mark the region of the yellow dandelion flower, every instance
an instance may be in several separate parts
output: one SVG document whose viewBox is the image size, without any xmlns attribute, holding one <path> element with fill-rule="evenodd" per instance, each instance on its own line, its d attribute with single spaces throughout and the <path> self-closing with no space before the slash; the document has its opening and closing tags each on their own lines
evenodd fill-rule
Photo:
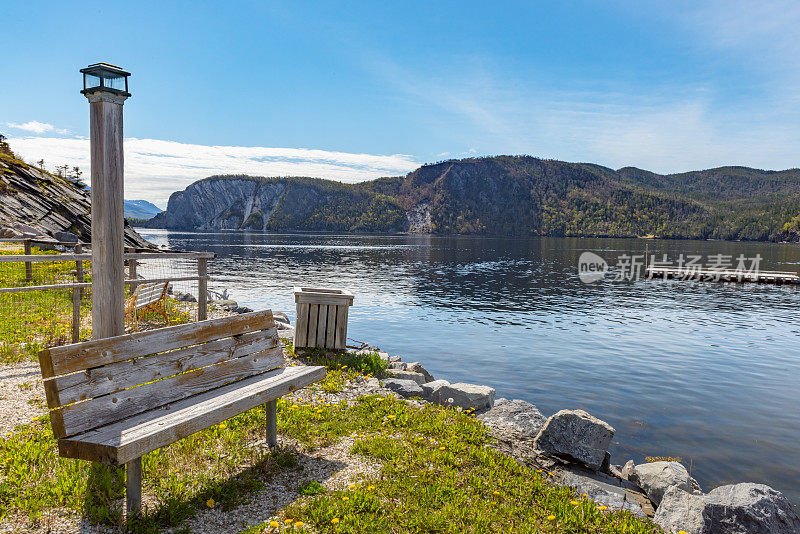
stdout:
<svg viewBox="0 0 800 534">
<path fill-rule="evenodd" d="M 587 493 L 583 493 L 582 496 L 584 498 L 588 498 L 588 494 Z"/>
<path fill-rule="evenodd" d="M 441 450 L 445 450 L 446 448 L 445 446 L 441 446 L 440 449 Z"/>
<path fill-rule="evenodd" d="M 607 507 L 605 506 L 600 506 L 599 505 L 598 510 L 603 511 L 607 510 Z"/>
<path fill-rule="evenodd" d="M 556 519 L 556 516 L 554 515 L 550 515 L 546 518 L 550 521 L 552 521 Z"/>
<path fill-rule="evenodd" d="M 579 504 L 579 502 L 575 500 L 571 500 L 573 501 L 570 501 L 570 505 L 571 503 L 574 507 L 575 506 Z"/>
<path fill-rule="evenodd" d="M 213 508 L 215 505 L 216 504 L 213 498 L 210 498 L 206 503 L 209 508 Z"/>
<path fill-rule="evenodd" d="M 275 528 L 279 527 L 279 523 L 277 521 L 273 520 L 269 522 L 269 525 L 270 527 Z"/>
<path fill-rule="evenodd" d="M 345 497 L 347 496 L 343 497 L 343 501 L 348 501 L 349 499 L 349 497 Z"/>
<path fill-rule="evenodd" d="M 677 534 L 687 534 L 687 532 L 683 530 L 682 530 Z"/>
<path fill-rule="evenodd" d="M 332 525 L 333 524 L 338 524 L 340 522 L 339 518 L 336 518 L 336 517 L 331 520 Z"/>
<path fill-rule="evenodd" d="M 301 521 L 298 521 L 294 523 L 295 528 L 296 527 L 301 527 L 305 524 Z"/>
<path fill-rule="evenodd" d="M 284 520 L 284 523 L 287 524 L 291 523 L 294 521 L 290 518 L 288 518 Z"/>
<path fill-rule="evenodd" d="M 356 487 L 356 484 L 352 483 L 350 484 L 348 484 L 348 488 L 352 489 Z"/>
<path fill-rule="evenodd" d="M 555 473 L 550 472 L 547 473 L 547 474 L 552 477 L 556 476 L 553 474 Z"/>
<path fill-rule="evenodd" d="M 219 425 L 220 429 L 224 429 L 223 430 L 227 428 L 227 424 L 225 423 L 223 423 Z"/>
<path fill-rule="evenodd" d="M 542 473 L 542 469 L 537 469 L 536 472 L 538 473 Z"/>
<path fill-rule="evenodd" d="M 493 492 L 495 495 L 500 495 L 500 492 L 496 490 Z"/>
<path fill-rule="evenodd" d="M 371 485 L 366 488 L 368 489 L 366 490 L 371 491 L 375 489 L 375 486 Z"/>
</svg>

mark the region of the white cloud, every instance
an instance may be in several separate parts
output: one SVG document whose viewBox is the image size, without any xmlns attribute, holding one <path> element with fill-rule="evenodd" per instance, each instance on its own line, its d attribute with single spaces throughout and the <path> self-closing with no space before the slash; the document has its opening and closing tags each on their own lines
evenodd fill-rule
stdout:
<svg viewBox="0 0 800 534">
<path fill-rule="evenodd" d="M 7 122 L 6 125 L 10 128 L 27 131 L 33 133 L 40 134 L 52 132 L 64 135 L 69 133 L 68 130 L 55 128 L 52 124 L 35 121 L 30 121 L 25 123 L 15 123 Z"/>
<path fill-rule="evenodd" d="M 124 140 L 125 152 L 125 180 L 126 198 L 148 200 L 164 207 L 171 192 L 183 189 L 194 181 L 216 174 L 246 174 L 260 176 L 305 176 L 331 179 L 351 183 L 380 177 L 406 174 L 420 165 L 411 155 L 377 155 L 339 152 L 311 149 L 195 145 L 163 140 L 128 138 Z M 80 166 L 85 172 L 84 177 L 89 178 L 89 140 L 84 138 L 21 137 L 8 139 L 12 149 L 28 161 L 36 161 L 43 158 L 47 168 L 51 169 L 57 165 Z"/>
</svg>

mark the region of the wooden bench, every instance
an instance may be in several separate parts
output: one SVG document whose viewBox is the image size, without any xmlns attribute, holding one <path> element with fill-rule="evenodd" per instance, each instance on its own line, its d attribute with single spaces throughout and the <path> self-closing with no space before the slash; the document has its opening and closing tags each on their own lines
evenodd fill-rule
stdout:
<svg viewBox="0 0 800 534">
<path fill-rule="evenodd" d="M 137 285 L 132 293 L 125 301 L 125 315 L 131 319 L 136 325 L 140 313 L 145 313 L 149 311 L 161 313 L 165 323 L 168 323 L 168 319 L 166 307 L 166 297 L 168 289 L 168 282 L 156 282 L 154 283 L 144 283 Z"/>
<path fill-rule="evenodd" d="M 39 357 L 53 432 L 57 439 L 60 456 L 104 463 L 113 466 L 127 465 L 127 508 L 129 514 L 138 512 L 141 505 L 141 456 L 263 404 L 267 407 L 267 442 L 270 447 L 277 444 L 276 402 L 279 397 L 324 378 L 326 374 L 325 367 L 309 366 L 284 367 L 284 358 L 271 311 L 267 310 L 218 319 L 163 328 L 47 349 L 40 352 Z"/>
</svg>

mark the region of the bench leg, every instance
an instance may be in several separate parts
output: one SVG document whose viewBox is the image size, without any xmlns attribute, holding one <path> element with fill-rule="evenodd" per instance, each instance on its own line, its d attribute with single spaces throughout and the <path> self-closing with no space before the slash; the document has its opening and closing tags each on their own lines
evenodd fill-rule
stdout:
<svg viewBox="0 0 800 534">
<path fill-rule="evenodd" d="M 277 400 L 267 402 L 265 405 L 266 411 L 266 442 L 269 447 L 273 448 L 277 446 Z"/>
<path fill-rule="evenodd" d="M 142 490 L 142 462 L 141 457 L 131 461 L 126 464 L 126 509 L 128 518 L 139 514 L 141 510 Z"/>
</svg>

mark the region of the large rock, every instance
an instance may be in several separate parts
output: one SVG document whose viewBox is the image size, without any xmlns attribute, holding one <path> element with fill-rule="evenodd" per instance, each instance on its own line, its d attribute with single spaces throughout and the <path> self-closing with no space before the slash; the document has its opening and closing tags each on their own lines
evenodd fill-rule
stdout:
<svg viewBox="0 0 800 534">
<path fill-rule="evenodd" d="M 620 474 L 621 478 L 626 480 L 630 480 L 633 475 L 635 468 L 635 464 L 633 460 L 628 460 L 621 469 L 621 473 Z"/>
<path fill-rule="evenodd" d="M 62 243 L 66 243 L 73 244 L 78 243 L 79 237 L 72 232 L 64 231 L 61 231 L 53 233 L 53 238 Z"/>
<path fill-rule="evenodd" d="M 787 499 L 779 492 L 766 485 L 750 483 L 741 483 L 716 488 L 705 495 L 694 495 L 682 490 L 676 486 L 671 487 L 665 492 L 653 520 L 667 532 L 677 533 L 684 530 L 687 534 L 800 534 L 800 519 Z"/>
<path fill-rule="evenodd" d="M 465 409 L 482 410 L 490 408 L 494 405 L 495 393 L 495 389 L 488 386 L 476 385 L 464 383 L 457 383 L 440 387 L 431 397 L 431 402 L 446 406 L 458 407 Z"/>
<path fill-rule="evenodd" d="M 282 323 L 288 325 L 290 325 L 290 321 L 285 313 L 281 312 L 273 312 L 273 316 L 276 323 Z"/>
<path fill-rule="evenodd" d="M 576 461 L 595 471 L 599 470 L 603 463 L 615 429 L 605 422 L 582 410 L 561 410 L 548 419 L 537 436 L 534 443 L 536 451 L 541 454 L 569 461 Z"/>
<path fill-rule="evenodd" d="M 579 495 L 586 495 L 596 502 L 615 510 L 626 510 L 640 517 L 646 516 L 641 504 L 647 504 L 647 498 L 632 484 L 626 481 L 617 479 L 611 476 L 599 473 L 584 472 L 579 469 L 572 469 L 559 474 L 559 478 L 562 485 L 573 487 Z M 653 508 L 647 507 L 652 512 Z"/>
<path fill-rule="evenodd" d="M 672 486 L 676 486 L 683 491 L 692 492 L 692 483 L 690 475 L 684 466 L 678 462 L 670 461 L 651 462 L 634 466 L 633 472 L 629 477 L 630 481 L 639 485 L 656 505 L 660 504 L 663 494 Z"/>
<path fill-rule="evenodd" d="M 416 397 L 423 397 L 423 391 L 419 384 L 412 380 L 392 379 L 386 379 L 382 381 L 383 387 L 395 392 L 405 398 Z"/>
<path fill-rule="evenodd" d="M 405 370 L 422 374 L 425 378 L 425 383 L 431 382 L 435 380 L 433 376 L 426 370 L 420 362 L 414 362 L 406 364 Z"/>
<path fill-rule="evenodd" d="M 534 405 L 521 399 L 505 400 L 496 402 L 493 408 L 477 417 L 490 427 L 499 429 L 510 428 L 527 437 L 535 437 L 548 419 Z"/>
<path fill-rule="evenodd" d="M 390 378 L 405 380 L 411 380 L 415 382 L 419 385 L 426 383 L 427 381 L 425 377 L 422 373 L 413 372 L 400 369 L 387 369 L 386 372 Z"/>
<path fill-rule="evenodd" d="M 449 381 L 439 379 L 441 380 L 435 380 L 421 385 L 423 392 L 423 398 L 427 400 L 431 400 L 432 398 L 441 387 L 450 385 Z"/>
</svg>

